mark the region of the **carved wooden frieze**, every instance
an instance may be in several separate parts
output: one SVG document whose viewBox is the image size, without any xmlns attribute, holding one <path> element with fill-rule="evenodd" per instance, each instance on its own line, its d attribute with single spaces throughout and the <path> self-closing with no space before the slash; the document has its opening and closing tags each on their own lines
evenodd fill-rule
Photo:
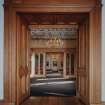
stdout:
<svg viewBox="0 0 105 105">
<path fill-rule="evenodd" d="M 67 27 L 69 28 L 30 28 L 30 32 L 32 40 L 33 39 L 48 39 L 56 37 L 56 38 L 65 39 L 76 39 L 77 37 L 78 27 L 69 27 L 71 28 Z"/>
</svg>

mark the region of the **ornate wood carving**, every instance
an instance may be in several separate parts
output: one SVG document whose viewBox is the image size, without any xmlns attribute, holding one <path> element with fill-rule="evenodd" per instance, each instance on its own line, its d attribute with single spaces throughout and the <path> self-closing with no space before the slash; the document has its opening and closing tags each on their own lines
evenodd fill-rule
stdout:
<svg viewBox="0 0 105 105">
<path fill-rule="evenodd" d="M 42 28 L 38 29 L 40 28 L 36 29 L 32 29 L 31 27 L 30 31 L 31 37 L 33 39 L 48 39 L 56 37 L 62 39 L 76 39 L 77 35 L 77 32 L 78 28 L 76 27 L 72 28 L 74 27 L 68 28 L 62 28 L 62 29 L 58 27 L 56 28 L 48 28 L 50 29 L 44 28 L 45 29 Z"/>
<path fill-rule="evenodd" d="M 29 52 L 28 45 L 28 37 L 27 28 L 27 24 L 24 23 L 24 21 L 22 21 L 20 17 L 18 15 L 16 16 L 17 22 L 16 20 L 17 25 L 16 30 L 17 30 L 17 34 L 15 35 L 17 35 L 16 39 L 17 38 L 16 45 L 17 49 L 16 52 L 17 52 L 16 58 L 17 62 L 16 67 L 17 74 L 16 72 L 17 76 L 16 74 L 17 78 L 16 79 L 17 86 L 16 84 L 16 98 L 17 96 L 16 103 L 17 105 L 22 103 L 24 100 L 25 99 L 29 96 L 29 67 L 27 67 L 27 63 L 30 62 L 27 60 L 29 60 L 28 56 L 29 58 L 28 52 L 29 54 L 28 50 Z"/>
</svg>

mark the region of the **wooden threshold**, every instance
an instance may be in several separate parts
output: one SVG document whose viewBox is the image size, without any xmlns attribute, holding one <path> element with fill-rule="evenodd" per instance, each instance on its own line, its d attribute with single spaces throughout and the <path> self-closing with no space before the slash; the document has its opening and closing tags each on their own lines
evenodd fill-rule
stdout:
<svg viewBox="0 0 105 105">
<path fill-rule="evenodd" d="M 61 97 L 57 96 L 59 97 L 55 96 L 43 96 L 39 97 L 31 97 L 21 105 L 82 105 L 76 97 Z"/>
</svg>

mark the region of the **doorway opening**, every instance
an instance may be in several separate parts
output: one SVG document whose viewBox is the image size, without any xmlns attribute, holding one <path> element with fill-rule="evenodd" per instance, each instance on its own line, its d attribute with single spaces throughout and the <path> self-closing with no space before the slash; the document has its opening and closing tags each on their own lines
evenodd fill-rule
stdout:
<svg viewBox="0 0 105 105">
<path fill-rule="evenodd" d="M 22 34 L 21 32 L 19 33 L 23 36 L 21 39 L 18 35 L 22 42 L 19 47 L 19 51 L 22 56 L 23 56 L 21 60 L 20 60 L 22 64 L 26 68 L 25 71 L 21 65 L 19 73 L 19 77 L 20 82 L 18 81 L 17 80 L 18 85 L 17 86 L 22 88 L 17 97 L 25 97 L 19 100 L 21 103 L 26 97 L 31 96 L 68 96 L 72 97 L 77 96 L 80 94 L 84 95 L 84 97 L 88 97 L 88 90 L 86 86 L 88 86 L 88 75 L 86 78 L 84 72 L 88 72 L 88 64 L 89 60 L 88 56 L 89 52 L 88 53 L 89 42 L 88 44 L 89 31 L 88 14 L 86 13 L 18 13 L 18 18 L 16 19 L 20 22 L 18 22 L 17 30 L 22 30 Z M 28 73 L 28 70 L 30 70 L 30 73 Z"/>
</svg>

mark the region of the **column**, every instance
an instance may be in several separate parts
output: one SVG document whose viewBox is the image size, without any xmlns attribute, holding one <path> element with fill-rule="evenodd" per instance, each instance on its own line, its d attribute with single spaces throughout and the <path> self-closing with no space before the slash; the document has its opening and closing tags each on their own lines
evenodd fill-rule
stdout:
<svg viewBox="0 0 105 105">
<path fill-rule="evenodd" d="M 46 53 L 43 53 L 43 71 L 45 77 L 46 75 Z"/>
<path fill-rule="evenodd" d="M 64 56 L 63 69 L 63 75 L 65 79 L 66 77 L 66 53 L 64 51 Z"/>
<path fill-rule="evenodd" d="M 35 53 L 33 53 L 31 57 L 31 75 L 29 76 L 34 77 L 35 75 Z"/>
<path fill-rule="evenodd" d="M 71 77 L 71 52 L 69 55 L 69 74 Z"/>
<path fill-rule="evenodd" d="M 76 76 L 76 71 L 77 67 L 76 58 L 76 54 L 74 52 L 74 76 Z"/>
<path fill-rule="evenodd" d="M 36 54 L 34 52 L 34 76 L 36 72 Z"/>
<path fill-rule="evenodd" d="M 42 74 L 40 72 L 40 52 L 38 55 L 38 75 Z"/>
</svg>

